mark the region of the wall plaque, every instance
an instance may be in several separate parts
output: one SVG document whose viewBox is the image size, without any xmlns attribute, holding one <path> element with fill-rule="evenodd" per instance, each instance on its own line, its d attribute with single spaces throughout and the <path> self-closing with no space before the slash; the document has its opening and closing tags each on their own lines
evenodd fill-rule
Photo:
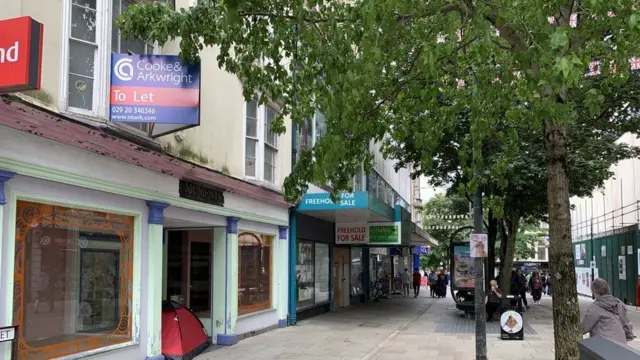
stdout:
<svg viewBox="0 0 640 360">
<path fill-rule="evenodd" d="M 224 206 L 224 192 L 218 189 L 197 183 L 184 180 L 179 180 L 179 196 L 182 198 L 218 206 Z"/>
</svg>

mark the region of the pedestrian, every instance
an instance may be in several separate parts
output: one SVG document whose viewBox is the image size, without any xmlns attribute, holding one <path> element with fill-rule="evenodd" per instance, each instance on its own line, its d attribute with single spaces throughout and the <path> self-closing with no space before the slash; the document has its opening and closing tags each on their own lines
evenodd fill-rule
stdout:
<svg viewBox="0 0 640 360">
<path fill-rule="evenodd" d="M 490 290 L 487 295 L 485 300 L 485 304 L 487 319 L 488 323 L 494 321 L 493 316 L 497 311 L 500 303 L 500 299 L 502 295 L 498 287 L 498 284 L 496 280 L 490 280 Z"/>
<path fill-rule="evenodd" d="M 588 307 L 584 318 L 581 323 L 583 334 L 589 333 L 591 337 L 599 335 L 623 344 L 634 339 L 633 326 L 627 316 L 627 312 L 625 304 L 610 294 L 610 289 L 608 284 L 604 279 L 596 278 L 591 285 L 591 290 L 596 300 Z"/>
<path fill-rule="evenodd" d="M 543 286 L 541 277 L 537 271 L 534 271 L 529 281 L 529 286 L 534 302 L 534 304 L 539 304 L 542 294 L 542 290 Z"/>
<path fill-rule="evenodd" d="M 542 292 L 545 296 L 547 292 L 547 277 L 545 272 L 544 271 L 541 275 L 542 287 Z"/>
<path fill-rule="evenodd" d="M 523 311 L 530 308 L 526 298 L 527 282 L 525 277 L 519 268 L 515 273 L 512 283 L 515 291 L 515 294 L 519 296 L 518 305 L 521 309 Z M 524 308 L 523 306 L 524 303 Z"/>
<path fill-rule="evenodd" d="M 547 285 L 546 290 L 546 294 L 549 296 L 553 295 L 552 294 L 552 288 L 553 282 L 552 275 L 549 273 L 548 272 L 546 279 L 546 283 Z"/>
<path fill-rule="evenodd" d="M 434 270 L 431 270 L 428 276 L 428 282 L 430 290 L 430 296 L 433 297 L 436 295 L 437 287 L 437 278 L 438 278 Z"/>
<path fill-rule="evenodd" d="M 405 267 L 403 275 L 402 273 L 403 293 L 404 297 L 408 297 L 410 292 L 410 289 L 412 278 L 411 274 L 408 272 L 408 268 L 406 268 Z"/>
<path fill-rule="evenodd" d="M 445 274 L 443 270 L 438 277 L 437 284 L 437 297 L 442 298 L 446 297 L 447 279 L 446 275 Z"/>
<path fill-rule="evenodd" d="M 415 268 L 413 275 L 413 282 L 414 298 L 418 298 L 421 282 L 421 275 L 418 268 Z"/>
</svg>

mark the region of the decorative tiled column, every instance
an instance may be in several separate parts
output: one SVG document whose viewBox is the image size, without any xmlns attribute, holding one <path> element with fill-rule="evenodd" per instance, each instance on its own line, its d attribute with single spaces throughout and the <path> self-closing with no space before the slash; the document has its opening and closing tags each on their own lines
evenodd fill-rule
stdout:
<svg viewBox="0 0 640 360">
<path fill-rule="evenodd" d="M 238 313 L 238 223 L 240 219 L 236 217 L 227 217 L 226 237 L 222 238 L 214 235 L 214 252 L 215 256 L 214 263 L 214 302 L 221 304 L 213 311 L 222 312 L 223 316 L 221 318 L 219 312 L 215 317 L 219 320 L 216 320 L 216 343 L 219 345 L 233 345 L 237 343 L 236 324 Z"/>
<path fill-rule="evenodd" d="M 148 289 L 145 307 L 147 312 L 147 359 L 161 360 L 165 358 L 161 353 L 162 296 L 163 252 L 163 234 L 164 216 L 163 212 L 170 204 L 154 201 L 147 201 L 146 204 L 148 208 L 148 237 L 145 249 L 147 253 L 147 260 L 143 274 L 143 279 L 146 280 Z"/>
<path fill-rule="evenodd" d="M 289 229 L 289 226 L 279 226 L 279 233 L 277 265 L 277 272 L 278 306 L 277 310 L 279 319 L 278 326 L 282 328 L 287 326 L 288 299 L 287 298 L 289 284 L 288 279 L 288 253 L 289 249 L 287 241 Z"/>
</svg>

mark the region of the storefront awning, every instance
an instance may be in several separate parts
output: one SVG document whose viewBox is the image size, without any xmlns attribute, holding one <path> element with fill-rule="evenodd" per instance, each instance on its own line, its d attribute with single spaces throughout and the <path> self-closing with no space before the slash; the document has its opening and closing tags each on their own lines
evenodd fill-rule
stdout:
<svg viewBox="0 0 640 360">
<path fill-rule="evenodd" d="M 416 224 L 412 222 L 411 231 L 411 246 L 421 246 L 425 245 L 430 246 L 438 246 L 438 241 L 434 238 L 426 231 Z"/>
</svg>

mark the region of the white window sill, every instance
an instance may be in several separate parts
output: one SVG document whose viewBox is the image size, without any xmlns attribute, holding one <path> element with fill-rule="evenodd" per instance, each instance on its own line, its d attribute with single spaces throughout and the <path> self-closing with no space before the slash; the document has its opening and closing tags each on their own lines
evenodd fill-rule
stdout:
<svg viewBox="0 0 640 360">
<path fill-rule="evenodd" d="M 54 360 L 70 360 L 83 359 L 92 356 L 122 349 L 136 347 L 140 345 L 139 342 L 131 341 L 127 342 L 108 346 L 93 350 L 83 352 L 65 356 L 53 359 Z"/>
<path fill-rule="evenodd" d="M 277 309 L 273 308 L 271 309 L 263 310 L 248 314 L 242 315 L 238 317 L 238 320 L 242 320 L 253 317 L 266 314 L 277 311 Z"/>
<path fill-rule="evenodd" d="M 275 184 L 271 182 L 256 179 L 256 178 L 246 176 L 242 179 L 254 185 L 255 185 L 263 187 L 282 193 L 282 189 L 281 189 Z"/>
</svg>

